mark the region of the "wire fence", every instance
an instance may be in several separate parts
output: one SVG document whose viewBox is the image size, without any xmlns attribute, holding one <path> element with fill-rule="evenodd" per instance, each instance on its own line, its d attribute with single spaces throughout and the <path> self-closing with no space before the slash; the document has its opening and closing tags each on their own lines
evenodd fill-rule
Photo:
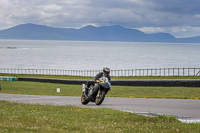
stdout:
<svg viewBox="0 0 200 133">
<path fill-rule="evenodd" d="M 124 76 L 200 76 L 200 68 L 161 68 L 157 69 L 136 69 L 118 70 L 111 70 L 111 74 L 110 75 L 115 77 Z M 79 76 L 83 76 L 92 77 L 96 75 L 97 73 L 103 71 L 101 70 L 70 70 L 52 69 L 18 69 L 4 68 L 0 68 L 0 73 L 9 74 L 32 74 L 51 75 L 60 75 Z"/>
</svg>

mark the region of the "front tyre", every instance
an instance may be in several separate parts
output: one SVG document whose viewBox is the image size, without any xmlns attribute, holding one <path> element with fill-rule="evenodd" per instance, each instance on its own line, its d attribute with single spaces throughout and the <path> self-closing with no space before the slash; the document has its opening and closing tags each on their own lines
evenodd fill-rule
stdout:
<svg viewBox="0 0 200 133">
<path fill-rule="evenodd" d="M 96 106 L 97 105 L 100 105 L 103 101 L 105 97 L 106 94 L 104 90 L 100 90 L 99 88 L 95 101 Z"/>
<path fill-rule="evenodd" d="M 82 93 L 81 102 L 84 106 L 85 105 L 89 103 L 88 99 L 87 101 L 84 93 L 83 95 Z"/>
</svg>

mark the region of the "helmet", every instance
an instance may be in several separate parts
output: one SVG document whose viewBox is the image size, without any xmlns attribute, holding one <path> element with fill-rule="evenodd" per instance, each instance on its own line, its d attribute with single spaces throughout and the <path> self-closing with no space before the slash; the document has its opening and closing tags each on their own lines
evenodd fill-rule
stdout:
<svg viewBox="0 0 200 133">
<path fill-rule="evenodd" d="M 104 73 L 108 75 L 109 73 L 110 75 L 110 68 L 106 67 L 104 67 L 103 70 Z"/>
</svg>

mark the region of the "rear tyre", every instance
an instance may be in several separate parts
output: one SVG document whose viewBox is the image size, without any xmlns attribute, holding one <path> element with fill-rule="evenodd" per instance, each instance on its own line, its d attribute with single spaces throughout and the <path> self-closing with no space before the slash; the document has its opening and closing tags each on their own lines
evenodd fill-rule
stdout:
<svg viewBox="0 0 200 133">
<path fill-rule="evenodd" d="M 104 90 L 102 92 L 99 88 L 95 101 L 95 102 L 96 105 L 100 105 L 103 101 L 105 97 L 105 93 L 106 94 Z"/>
<path fill-rule="evenodd" d="M 88 104 L 90 102 L 86 99 L 85 94 L 83 94 L 81 98 L 81 103 L 84 105 Z"/>
</svg>

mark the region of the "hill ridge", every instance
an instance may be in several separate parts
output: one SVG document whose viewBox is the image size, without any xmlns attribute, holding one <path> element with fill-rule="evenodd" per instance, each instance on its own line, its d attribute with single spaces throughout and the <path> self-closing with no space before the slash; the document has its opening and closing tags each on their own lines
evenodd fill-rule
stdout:
<svg viewBox="0 0 200 133">
<path fill-rule="evenodd" d="M 137 42 L 172 42 L 193 43 L 200 43 L 200 36 L 187 38 L 176 38 L 170 34 L 168 33 L 159 33 L 147 34 L 139 30 L 126 28 L 119 25 L 105 26 L 96 27 L 91 25 L 88 25 L 79 29 L 67 28 L 59 28 L 42 25 L 35 24 L 31 23 L 26 23 L 28 24 L 21 24 L 4 30 L 0 30 L 0 39 L 15 39 L 36 40 L 64 40 L 85 41 L 116 41 Z"/>
</svg>

